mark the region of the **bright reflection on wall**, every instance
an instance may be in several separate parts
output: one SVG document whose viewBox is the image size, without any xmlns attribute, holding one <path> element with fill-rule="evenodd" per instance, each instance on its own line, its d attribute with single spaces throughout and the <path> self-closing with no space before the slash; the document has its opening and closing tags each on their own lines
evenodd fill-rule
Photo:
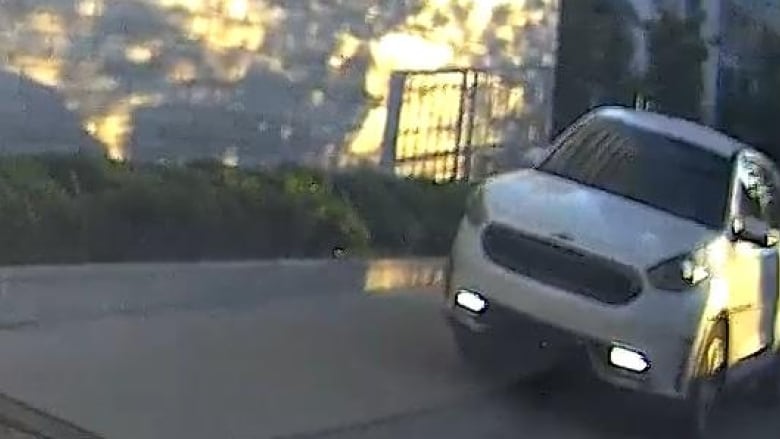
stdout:
<svg viewBox="0 0 780 439">
<path fill-rule="evenodd" d="M 425 3 L 419 12 L 411 16 L 398 28 L 369 42 L 368 46 L 371 57 L 371 67 L 366 74 L 365 91 L 375 104 L 368 112 L 361 126 L 351 140 L 348 151 L 352 155 L 376 159 L 377 148 L 381 145 L 387 111 L 384 105 L 387 99 L 390 75 L 397 70 L 433 70 L 445 67 L 491 66 L 502 67 L 522 66 L 523 62 L 523 39 L 527 35 L 517 31 L 525 26 L 539 26 L 556 6 L 553 2 L 540 2 L 540 8 L 527 8 L 525 1 L 507 0 L 432 0 Z M 443 120 L 452 120 L 458 110 L 461 97 L 458 86 L 463 80 L 459 74 L 435 77 L 435 83 L 422 85 L 452 91 L 437 94 L 439 112 L 421 111 L 429 104 L 413 100 L 405 103 L 404 117 L 416 118 L 415 124 L 420 127 L 433 126 Z M 358 51 L 355 36 L 342 35 L 335 54 L 331 59 L 331 66 L 338 67 Z M 509 113 L 518 113 L 523 103 L 523 89 L 519 86 L 511 94 L 509 103 L 493 110 L 491 116 L 502 117 Z M 456 148 L 456 131 L 445 132 L 434 142 L 427 142 L 427 152 L 442 152 Z M 404 156 L 411 147 L 402 143 L 398 151 Z M 445 178 L 444 171 L 432 171 L 425 174 Z M 496 142 L 500 139 L 485 139 L 489 142 Z M 538 59 L 531 62 L 539 63 L 546 61 Z M 437 164 L 424 165 L 433 169 Z M 406 173 L 412 173 L 411 167 Z"/>
<path fill-rule="evenodd" d="M 437 262 L 424 260 L 418 261 L 377 260 L 369 263 L 365 274 L 364 287 L 365 292 L 378 294 L 392 290 L 441 286 L 443 282 L 443 269 Z"/>
<path fill-rule="evenodd" d="M 134 63 L 139 64 L 143 64 L 147 63 L 151 61 L 154 55 L 154 48 L 150 45 L 133 45 L 125 48 L 125 55 L 128 60 Z"/>
<path fill-rule="evenodd" d="M 156 140 L 169 155 L 209 154 L 219 159 L 229 147 L 239 155 L 265 148 L 280 156 L 284 154 L 267 145 L 277 141 L 293 149 L 308 141 L 304 151 L 287 153 L 286 159 L 326 151 L 359 158 L 376 159 L 383 129 L 389 76 L 396 69 L 433 69 L 449 66 L 507 67 L 550 62 L 554 53 L 557 0 L 434 0 L 405 1 L 363 0 L 116 0 L 78 0 L 68 3 L 46 0 L 34 4 L 15 0 L 0 3 L 0 49 L 5 69 L 27 77 L 44 86 L 53 87 L 80 116 L 85 130 L 102 142 L 111 156 L 119 159 L 137 155 L 129 152 Z M 212 122 L 215 118 L 199 119 L 202 108 L 214 109 L 233 130 L 213 129 L 213 135 L 187 138 L 189 130 L 169 127 Z M 138 112 L 158 108 L 163 114 L 145 118 L 160 126 L 137 130 Z M 168 116 L 166 104 L 189 109 L 190 115 L 181 110 Z M 444 97 L 441 106 L 449 111 L 455 98 Z M 272 128 L 257 130 L 262 123 Z"/>
</svg>

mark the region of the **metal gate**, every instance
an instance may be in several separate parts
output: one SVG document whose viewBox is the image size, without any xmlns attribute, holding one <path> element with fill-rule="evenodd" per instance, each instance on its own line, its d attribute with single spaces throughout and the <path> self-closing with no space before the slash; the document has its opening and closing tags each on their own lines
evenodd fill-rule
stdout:
<svg viewBox="0 0 780 439">
<path fill-rule="evenodd" d="M 384 165 L 400 175 L 430 178 L 439 181 L 480 179 L 502 168 L 512 167 L 512 157 L 521 153 L 524 149 L 546 141 L 550 131 L 552 70 L 543 68 L 496 71 L 480 69 L 450 69 L 431 71 L 402 71 L 393 73 L 387 107 L 388 111 L 382 147 Z"/>
</svg>

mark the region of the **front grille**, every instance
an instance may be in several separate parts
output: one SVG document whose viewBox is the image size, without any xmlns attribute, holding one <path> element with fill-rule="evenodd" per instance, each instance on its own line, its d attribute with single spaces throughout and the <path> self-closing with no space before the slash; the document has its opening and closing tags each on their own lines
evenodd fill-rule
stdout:
<svg viewBox="0 0 780 439">
<path fill-rule="evenodd" d="M 482 239 L 483 249 L 489 259 L 498 265 L 519 274 L 558 288 L 595 299 L 608 304 L 626 304 L 641 293 L 641 282 L 633 270 L 616 262 L 550 241 L 527 235 L 505 226 L 494 224 L 485 229 Z"/>
</svg>

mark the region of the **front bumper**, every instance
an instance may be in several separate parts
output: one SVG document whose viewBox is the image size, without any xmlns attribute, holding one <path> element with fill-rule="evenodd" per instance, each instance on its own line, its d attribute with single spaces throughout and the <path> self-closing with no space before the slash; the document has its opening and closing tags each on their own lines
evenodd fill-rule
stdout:
<svg viewBox="0 0 780 439">
<path fill-rule="evenodd" d="M 552 351 L 566 358 L 584 358 L 585 367 L 602 380 L 617 386 L 648 394 L 678 399 L 685 398 L 690 378 L 691 358 L 702 318 L 704 299 L 702 294 L 679 295 L 648 290 L 629 304 L 616 306 L 601 303 L 589 298 L 568 293 L 520 276 L 495 265 L 483 254 L 477 229 L 465 223 L 455 242 L 445 310 L 450 321 L 491 337 L 500 337 L 508 349 L 531 349 L 536 346 L 548 353 Z M 643 354 L 652 365 L 646 372 L 638 373 L 616 367 L 609 362 L 609 351 L 612 346 L 627 347 Z M 489 301 L 490 306 L 482 315 L 476 315 L 455 305 L 453 292 L 461 288 L 479 292 Z"/>
<path fill-rule="evenodd" d="M 521 356 L 541 356 L 576 365 L 589 373 L 593 373 L 601 380 L 621 388 L 673 399 L 683 399 L 686 395 L 687 377 L 685 373 L 691 342 L 687 340 L 677 340 L 661 345 L 633 344 L 579 334 L 538 320 L 492 302 L 489 311 L 481 316 L 475 316 L 465 310 L 449 305 L 445 308 L 445 315 L 451 325 L 458 325 L 483 336 L 488 337 L 507 350 L 522 350 Z M 642 353 L 650 363 L 650 368 L 643 374 L 612 366 L 609 361 L 609 351 L 612 346 L 625 346 Z"/>
</svg>

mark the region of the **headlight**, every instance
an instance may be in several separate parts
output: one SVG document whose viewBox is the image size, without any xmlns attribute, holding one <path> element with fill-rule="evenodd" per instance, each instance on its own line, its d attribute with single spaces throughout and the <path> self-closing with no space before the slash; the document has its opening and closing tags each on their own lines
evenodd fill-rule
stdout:
<svg viewBox="0 0 780 439">
<path fill-rule="evenodd" d="M 475 314 L 482 314 L 487 310 L 488 304 L 487 300 L 483 296 L 476 292 L 465 289 L 461 289 L 456 292 L 455 299 L 455 303 L 459 306 Z"/>
<path fill-rule="evenodd" d="M 657 288 L 672 291 L 684 291 L 696 286 L 710 277 L 710 269 L 706 252 L 702 250 L 698 250 L 691 253 L 676 257 L 665 261 L 648 270 L 648 277 L 651 283 Z"/>
<path fill-rule="evenodd" d="M 466 206 L 466 216 L 470 224 L 474 226 L 481 226 L 487 219 L 487 214 L 484 197 L 484 185 L 480 185 L 468 198 Z"/>
<path fill-rule="evenodd" d="M 650 362 L 644 354 L 634 348 L 619 346 L 612 346 L 609 351 L 609 362 L 612 366 L 638 373 L 644 373 L 650 369 Z"/>
</svg>

